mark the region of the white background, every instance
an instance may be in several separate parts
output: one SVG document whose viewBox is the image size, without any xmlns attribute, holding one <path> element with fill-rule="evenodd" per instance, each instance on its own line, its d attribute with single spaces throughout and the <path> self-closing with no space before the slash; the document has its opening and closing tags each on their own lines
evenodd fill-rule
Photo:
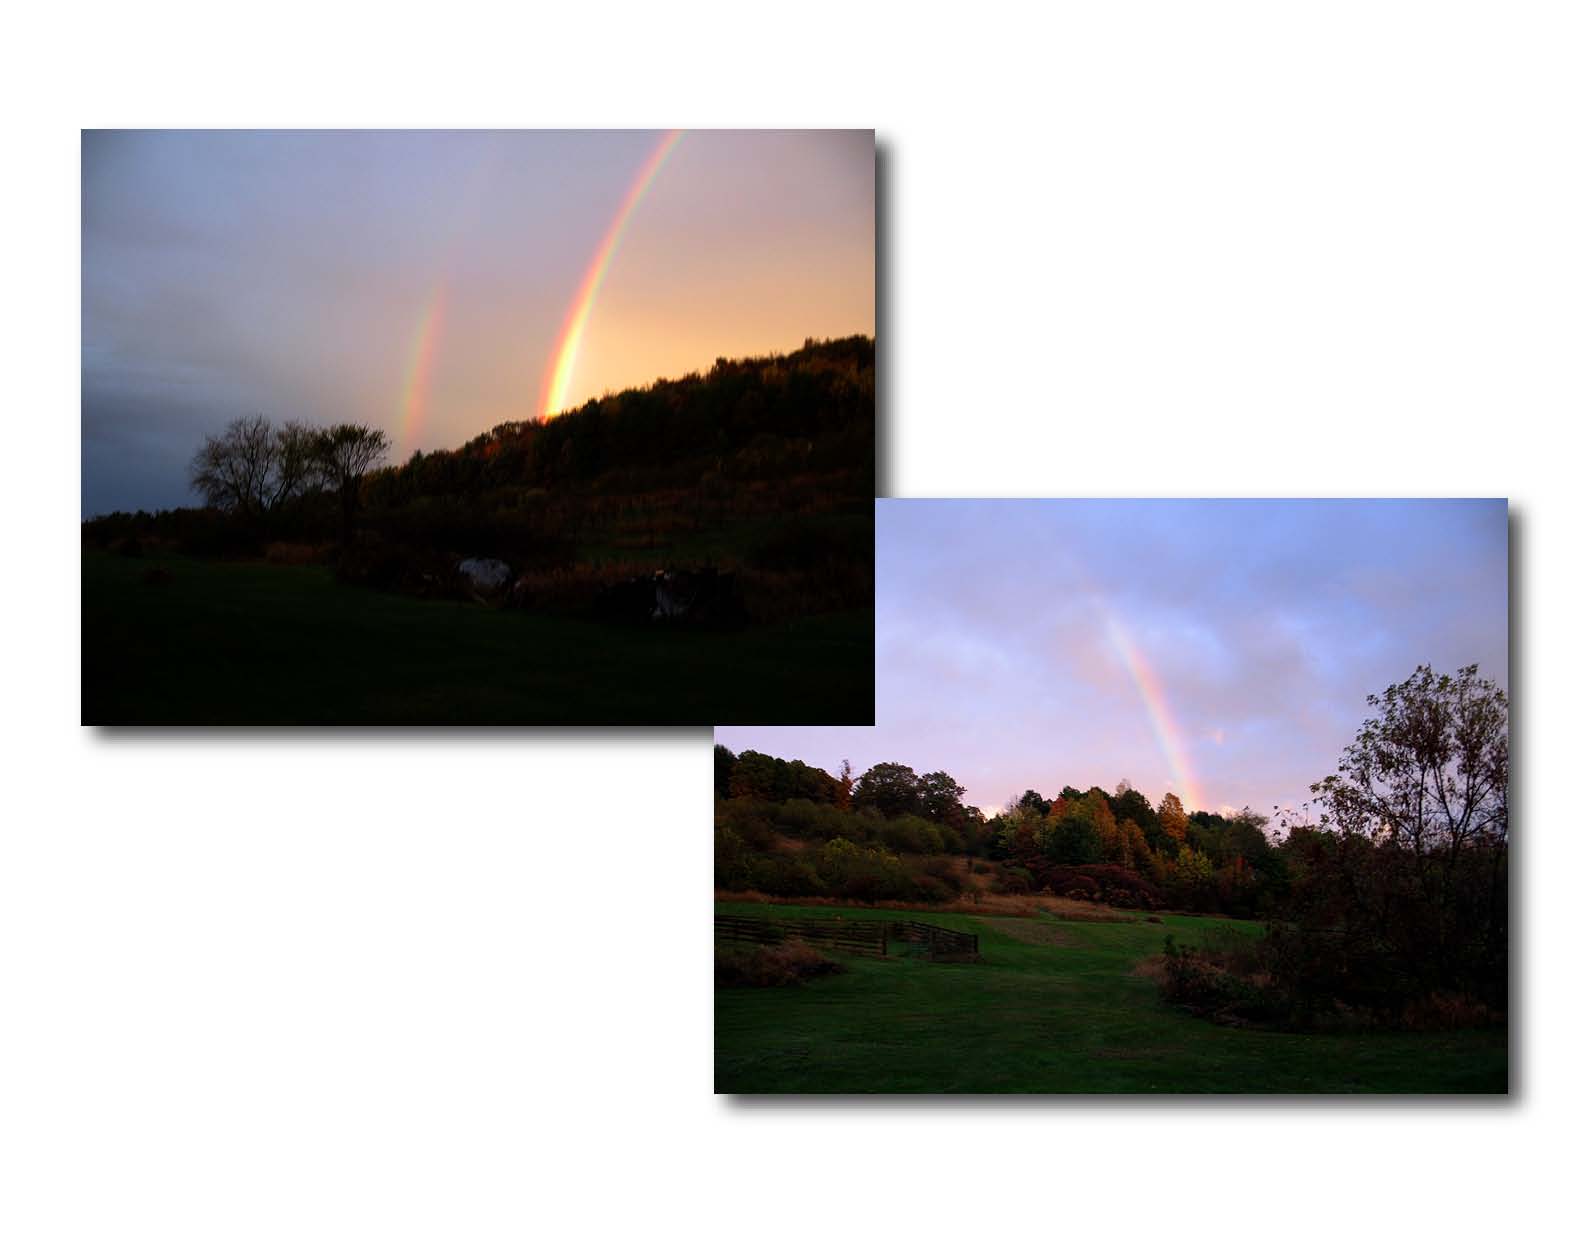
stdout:
<svg viewBox="0 0 1595 1233">
<path fill-rule="evenodd" d="M 1586 1210 L 1589 944 L 1589 429 L 1592 330 L 1591 27 L 1581 6 L 1444 4 L 971 6 L 509 5 L 144 5 L 23 8 L 8 14 L 4 81 L 7 392 L 5 764 L 0 901 L 0 1226 L 10 1229 L 958 1228 L 1069 1225 L 1179 1228 L 1564 1225 Z M 1509 1101 L 943 1101 L 738 1104 L 711 1096 L 709 735 L 117 739 L 78 729 L 78 127 L 183 125 L 875 125 L 883 151 L 880 322 L 886 490 L 895 495 L 1504 494 L 1515 511 L 1516 1092 Z"/>
</svg>

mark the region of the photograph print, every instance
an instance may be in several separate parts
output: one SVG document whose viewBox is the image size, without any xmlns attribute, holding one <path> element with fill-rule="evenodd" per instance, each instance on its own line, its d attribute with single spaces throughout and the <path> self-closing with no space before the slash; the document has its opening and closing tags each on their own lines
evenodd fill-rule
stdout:
<svg viewBox="0 0 1595 1233">
<path fill-rule="evenodd" d="M 317 131 L 86 131 L 82 134 L 81 719 L 85 725 L 659 725 L 871 723 L 874 703 L 875 145 L 866 131 Z"/>
<path fill-rule="evenodd" d="M 877 507 L 876 726 L 717 727 L 713 785 L 715 1089 L 727 1093 L 1506 1093 L 1508 1085 L 1508 516 L 1503 500 L 882 500 Z"/>
</svg>

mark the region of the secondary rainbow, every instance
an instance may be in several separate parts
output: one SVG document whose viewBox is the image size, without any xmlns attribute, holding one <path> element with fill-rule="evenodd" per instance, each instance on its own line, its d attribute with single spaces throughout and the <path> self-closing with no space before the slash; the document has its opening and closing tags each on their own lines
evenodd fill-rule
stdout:
<svg viewBox="0 0 1595 1233">
<path fill-rule="evenodd" d="M 566 409 L 565 402 L 587 324 L 595 301 L 631 217 L 669 155 L 682 137 L 681 130 L 672 130 L 662 137 L 637 175 L 590 262 L 566 317 L 545 377 L 540 418 L 551 418 Z"/>
<path fill-rule="evenodd" d="M 1200 790 L 1185 750 L 1185 745 L 1164 688 L 1151 665 L 1130 637 L 1128 631 L 1110 614 L 1103 613 L 1103 619 L 1110 641 L 1141 695 L 1157 739 L 1175 782 L 1175 791 L 1187 811 L 1201 808 Z"/>
<path fill-rule="evenodd" d="M 440 283 L 430 298 L 413 335 L 408 366 L 402 392 L 399 442 L 401 450 L 407 452 L 412 447 L 425 415 L 427 395 L 430 389 L 432 372 L 444 315 L 446 296 L 445 287 Z"/>
</svg>

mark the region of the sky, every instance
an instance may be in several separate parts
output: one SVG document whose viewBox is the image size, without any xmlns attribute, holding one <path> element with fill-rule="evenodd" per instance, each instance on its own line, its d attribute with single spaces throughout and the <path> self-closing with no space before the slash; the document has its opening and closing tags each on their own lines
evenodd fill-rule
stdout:
<svg viewBox="0 0 1595 1233">
<path fill-rule="evenodd" d="M 1029 787 L 1050 798 L 1066 785 L 1109 790 L 1126 778 L 1156 804 L 1170 790 L 1190 809 L 1260 811 L 1302 806 L 1370 712 L 1365 698 L 1405 679 L 1422 662 L 1446 672 L 1477 662 L 1482 675 L 1508 688 L 1508 527 L 1503 500 L 894 500 L 877 501 L 876 727 L 718 727 L 714 738 L 737 752 L 750 748 L 831 770 L 847 757 L 857 772 L 884 760 L 951 773 L 988 816 Z"/>
<path fill-rule="evenodd" d="M 355 419 L 387 430 L 398 462 L 417 449 L 454 448 L 496 424 L 541 415 L 573 322 L 580 328 L 558 385 L 564 408 L 605 392 L 710 368 L 715 360 L 789 350 L 813 339 L 874 332 L 874 141 L 872 132 L 661 132 L 229 131 L 92 131 L 82 138 L 82 514 L 194 504 L 185 466 L 203 437 L 246 413 L 323 423 Z"/>
</svg>

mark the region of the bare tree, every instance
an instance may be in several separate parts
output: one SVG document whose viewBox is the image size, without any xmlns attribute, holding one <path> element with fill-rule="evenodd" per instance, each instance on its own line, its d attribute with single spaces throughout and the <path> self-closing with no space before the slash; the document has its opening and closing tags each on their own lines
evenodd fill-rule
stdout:
<svg viewBox="0 0 1595 1233">
<path fill-rule="evenodd" d="M 288 421 L 275 433 L 276 458 L 273 508 L 301 494 L 318 490 L 323 485 L 323 477 L 316 464 L 321 433 L 318 429 L 299 421 Z"/>
<path fill-rule="evenodd" d="M 258 514 L 266 508 L 275 467 L 276 447 L 272 425 L 264 416 L 236 418 L 218 436 L 207 436 L 190 463 L 190 484 L 202 494 L 208 506 L 232 512 Z"/>
<path fill-rule="evenodd" d="M 277 429 L 262 415 L 234 419 L 219 435 L 207 437 L 190 461 L 190 482 L 211 507 L 251 516 L 269 513 L 320 483 L 315 464 L 321 432 L 294 420 Z"/>
</svg>

